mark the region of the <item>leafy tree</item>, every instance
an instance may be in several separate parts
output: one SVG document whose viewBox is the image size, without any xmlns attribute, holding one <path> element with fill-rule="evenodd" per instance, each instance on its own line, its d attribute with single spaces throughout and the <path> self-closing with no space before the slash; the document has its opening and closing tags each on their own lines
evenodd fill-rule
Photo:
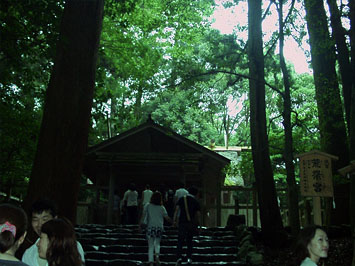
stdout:
<svg viewBox="0 0 355 266">
<path fill-rule="evenodd" d="M 344 106 L 346 121 L 349 129 L 350 116 L 351 100 L 351 92 L 353 84 L 352 77 L 353 71 L 350 62 L 350 54 L 346 40 L 346 31 L 342 25 L 341 18 L 341 14 L 338 8 L 337 4 L 335 0 L 327 0 L 328 5 L 331 16 L 330 17 L 331 24 L 332 30 L 332 34 L 336 44 L 337 56 L 342 83 L 343 96 L 344 102 Z"/>
<path fill-rule="evenodd" d="M 291 87 L 290 78 L 290 74 L 287 68 L 284 56 L 284 30 L 283 7 L 283 2 L 282 0 L 278 3 L 277 10 L 278 8 L 279 26 L 279 35 L 280 65 L 283 76 L 284 90 L 281 94 L 283 102 L 283 107 L 282 112 L 284 131 L 285 142 L 284 149 L 284 159 L 286 168 L 288 189 L 288 202 L 290 218 L 289 219 L 293 235 L 297 235 L 300 227 L 299 215 L 298 200 L 298 189 L 295 178 L 295 171 L 293 153 L 294 150 L 293 145 L 293 136 L 292 131 L 291 110 L 292 112 L 291 103 L 291 92 L 290 94 Z M 291 7 L 291 12 L 292 12 L 294 0 Z"/>
<path fill-rule="evenodd" d="M 33 160 L 40 121 L 42 112 L 41 107 L 43 100 L 45 88 L 48 81 L 55 51 L 55 42 L 58 36 L 57 28 L 63 7 L 62 2 L 24 1 L 11 1 L 3 0 L 0 6 L 0 37 L 1 41 L 0 50 L 0 135 L 1 142 L 0 157 L 0 180 L 2 191 L 6 188 L 8 193 L 21 198 L 25 194 Z"/>
<path fill-rule="evenodd" d="M 342 105 L 340 97 L 337 76 L 335 70 L 335 56 L 334 45 L 330 38 L 328 29 L 327 20 L 323 4 L 323 1 L 305 0 L 306 16 L 308 30 L 311 49 L 312 63 L 314 74 L 314 80 L 316 91 L 316 97 L 318 109 L 320 133 L 321 137 L 321 146 L 322 150 L 328 153 L 339 157 L 339 159 L 334 165 L 334 170 L 344 167 L 349 162 L 349 154 L 346 130 L 342 109 Z"/>
<path fill-rule="evenodd" d="M 262 35 L 261 20 L 262 16 L 261 9 L 261 0 L 248 0 L 248 43 L 249 73 L 250 77 L 249 81 L 250 113 L 250 124 L 252 152 L 254 167 L 254 171 L 256 182 L 260 212 L 261 227 L 266 237 L 272 241 L 273 237 L 280 237 L 279 233 L 283 228 L 280 212 L 278 206 L 275 187 L 270 159 L 268 141 L 266 127 L 265 98 L 264 63 L 262 40 Z"/>
</svg>

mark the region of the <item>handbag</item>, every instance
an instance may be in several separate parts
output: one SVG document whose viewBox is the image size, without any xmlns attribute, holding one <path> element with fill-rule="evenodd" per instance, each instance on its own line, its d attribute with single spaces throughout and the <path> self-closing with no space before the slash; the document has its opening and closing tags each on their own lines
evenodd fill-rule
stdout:
<svg viewBox="0 0 355 266">
<path fill-rule="evenodd" d="M 200 232 L 198 226 L 198 222 L 196 220 L 192 221 L 190 216 L 187 201 L 187 197 L 185 194 L 184 199 L 184 203 L 185 207 L 186 215 L 188 222 L 186 225 L 187 230 L 194 236 L 197 235 L 199 235 Z M 196 218 L 196 215 L 195 216 Z"/>
</svg>

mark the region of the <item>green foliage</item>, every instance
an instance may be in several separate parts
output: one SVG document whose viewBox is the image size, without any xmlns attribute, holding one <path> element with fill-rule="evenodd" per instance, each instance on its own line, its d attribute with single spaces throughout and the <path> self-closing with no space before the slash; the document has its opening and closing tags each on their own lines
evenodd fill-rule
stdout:
<svg viewBox="0 0 355 266">
<path fill-rule="evenodd" d="M 242 152 L 240 157 L 240 161 L 236 166 L 234 169 L 235 169 L 236 173 L 237 174 L 242 177 L 244 181 L 244 185 L 247 187 L 252 187 L 253 183 L 255 182 L 253 165 L 252 154 L 251 152 Z"/>
<path fill-rule="evenodd" d="M 0 137 L 1 141 L 0 158 L 0 177 L 1 191 L 9 192 L 11 187 L 11 194 L 20 197 L 25 194 L 34 156 L 41 117 L 41 110 L 47 82 L 48 82 L 55 52 L 55 45 L 58 35 L 58 27 L 63 7 L 61 1 L 49 1 L 35 0 L 31 1 L 13 0 L 3 0 L 0 6 L 0 37 L 1 41 L 0 50 Z"/>
<path fill-rule="evenodd" d="M 98 60 L 95 97 L 92 109 L 92 126 L 89 139 L 90 146 L 142 123 L 151 113 L 153 120 L 202 145 L 209 145 L 212 139 L 218 145 L 224 145 L 224 135 L 228 133 L 230 146 L 250 146 L 248 87 L 248 61 L 246 55 L 246 43 L 237 34 L 221 35 L 219 31 L 211 29 L 207 19 L 213 11 L 214 0 L 193 1 L 185 0 L 167 1 L 126 0 L 122 1 L 106 0 L 105 13 Z M 59 24 L 63 8 L 63 2 L 37 0 L 31 1 L 3 0 L 0 9 L 0 32 L 1 36 L 0 57 L 0 126 L 1 150 L 0 175 L 6 183 L 28 178 L 35 150 L 45 93 L 54 57 Z M 313 79 L 309 74 L 298 75 L 293 72 L 292 89 L 292 114 L 295 154 L 304 152 L 319 147 L 319 135 L 316 105 L 314 101 Z M 275 176 L 282 184 L 285 174 L 282 154 L 283 140 L 283 129 L 281 117 L 282 102 L 279 94 L 267 87 L 266 97 L 268 120 L 268 133 Z M 226 169 L 228 176 L 242 176 L 247 187 L 254 183 L 251 152 L 241 152 L 241 162 Z M 265 60 L 267 82 L 282 90 L 282 77 L 280 73 L 278 59 L 274 56 L 268 56 Z M 300 17 L 293 13 L 285 30 L 300 41 L 304 35 L 304 28 L 298 24 L 291 24 Z M 274 34 L 272 40 L 265 44 L 265 50 L 276 51 L 273 45 L 278 36 Z M 227 110 L 230 99 L 239 102 L 232 110 Z M 246 30 L 245 25 L 238 25 L 235 29 Z"/>
</svg>

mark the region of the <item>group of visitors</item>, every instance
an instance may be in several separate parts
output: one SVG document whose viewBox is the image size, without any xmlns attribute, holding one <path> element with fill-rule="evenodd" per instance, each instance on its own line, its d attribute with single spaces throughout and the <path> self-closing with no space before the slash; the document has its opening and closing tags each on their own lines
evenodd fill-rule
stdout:
<svg viewBox="0 0 355 266">
<path fill-rule="evenodd" d="M 21 262 L 16 256 L 16 252 L 26 239 L 28 219 L 26 214 L 22 208 L 8 203 L 0 204 L 0 266 L 83 266 L 85 261 L 83 248 L 76 240 L 74 228 L 71 222 L 64 217 L 59 218 L 54 204 L 46 199 L 41 199 L 32 204 L 31 215 L 31 223 L 33 231 L 37 234 L 37 240 L 24 252 Z M 177 259 L 176 266 L 181 265 L 183 257 L 182 251 L 184 243 L 187 247 L 186 252 L 187 264 L 192 263 L 193 237 L 199 233 L 201 217 L 199 203 L 196 198 L 198 191 L 196 187 L 191 187 L 187 190 L 181 186 L 175 193 L 175 209 L 173 218 L 169 217 L 168 213 L 163 204 L 163 197 L 160 191 L 151 192 L 148 185 L 143 193 L 142 198 L 145 203 L 140 221 L 140 226 L 144 227 L 148 244 L 148 262 L 150 266 L 155 264 L 160 265 L 160 244 L 164 229 L 164 219 L 178 228 Z M 297 240 L 294 259 L 297 266 L 317 266 L 328 254 L 329 244 L 327 235 L 322 227 L 314 225 L 302 229 Z M 130 197 L 130 191 L 127 195 L 127 202 L 131 202 Z"/>
<path fill-rule="evenodd" d="M 153 193 L 149 184 L 146 184 L 144 189 L 141 194 L 139 198 L 139 194 L 134 183 L 129 183 L 128 187 L 123 196 L 122 201 L 120 201 L 120 212 L 121 220 L 122 224 L 138 224 L 143 213 L 144 206 L 149 203 Z M 188 195 L 188 191 L 185 189 L 183 184 L 180 184 L 178 188 L 175 193 L 172 189 L 165 190 L 164 188 L 157 189 L 155 190 L 161 192 L 162 202 L 170 218 L 173 218 L 176 203 L 179 198 L 184 195 Z M 116 212 L 117 208 L 114 208 L 114 212 Z M 114 206 L 118 205 L 115 202 Z"/>
<path fill-rule="evenodd" d="M 193 236 L 197 234 L 200 226 L 200 206 L 196 198 L 198 192 L 197 188 L 192 187 L 187 190 L 181 186 L 175 193 L 174 201 L 175 207 L 175 211 L 172 219 L 163 204 L 163 197 L 161 192 L 157 191 L 149 194 L 145 191 L 143 193 L 143 203 L 147 194 L 151 200 L 144 205 L 140 222 L 140 226 L 144 228 L 146 232 L 146 236 L 148 243 L 148 262 L 150 266 L 155 264 L 160 265 L 160 261 L 159 257 L 160 253 L 160 244 L 164 229 L 164 220 L 168 221 L 171 224 L 178 227 L 177 261 L 176 265 L 180 265 L 182 261 L 182 252 L 183 244 L 186 243 L 187 247 L 186 256 L 187 254 L 187 262 L 192 263 L 192 243 Z M 168 192 L 169 195 L 173 194 Z"/>
<path fill-rule="evenodd" d="M 16 256 L 16 252 L 25 240 L 27 232 L 28 219 L 26 214 L 23 209 L 18 206 L 8 203 L 0 204 L 0 265 L 3 266 L 68 266 L 79 266 L 84 265 L 84 252 L 79 242 L 77 242 L 73 225 L 69 220 L 64 217 L 58 218 L 55 205 L 50 201 L 46 199 L 40 199 L 33 204 L 31 211 L 31 223 L 33 231 L 37 234 L 37 240 L 24 252 L 21 262 Z"/>
</svg>

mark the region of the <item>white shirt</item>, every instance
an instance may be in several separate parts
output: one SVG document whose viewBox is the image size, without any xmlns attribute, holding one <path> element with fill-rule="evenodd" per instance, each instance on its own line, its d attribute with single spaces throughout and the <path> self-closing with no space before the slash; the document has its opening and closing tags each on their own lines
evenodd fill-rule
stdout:
<svg viewBox="0 0 355 266">
<path fill-rule="evenodd" d="M 22 257 L 22 262 L 23 262 L 31 266 L 40 266 L 44 265 L 48 266 L 48 265 L 47 261 L 39 257 L 38 249 L 37 245 L 36 245 L 39 240 L 39 238 L 34 244 L 25 251 Z M 77 248 L 83 262 L 85 262 L 84 256 L 84 252 L 82 247 L 80 243 L 78 241 L 77 244 Z"/>
<path fill-rule="evenodd" d="M 316 266 L 318 265 L 314 262 L 308 257 L 304 259 L 300 266 Z"/>
<path fill-rule="evenodd" d="M 124 196 L 123 201 L 127 200 L 127 206 L 138 206 L 138 192 L 136 191 L 127 190 L 124 194 Z"/>
<path fill-rule="evenodd" d="M 145 204 L 150 202 L 151 197 L 153 193 L 150 189 L 147 189 L 143 191 L 143 200 L 142 205 L 145 206 Z"/>
<path fill-rule="evenodd" d="M 157 205 L 150 203 L 144 206 L 143 216 L 145 221 L 144 221 L 147 225 L 149 227 L 158 227 L 163 228 L 164 226 L 164 217 L 168 216 L 167 212 L 164 206 L 160 205 Z"/>
<path fill-rule="evenodd" d="M 175 202 L 176 202 L 182 197 L 188 194 L 188 192 L 185 188 L 181 188 L 177 190 L 176 189 L 175 196 Z"/>
</svg>

